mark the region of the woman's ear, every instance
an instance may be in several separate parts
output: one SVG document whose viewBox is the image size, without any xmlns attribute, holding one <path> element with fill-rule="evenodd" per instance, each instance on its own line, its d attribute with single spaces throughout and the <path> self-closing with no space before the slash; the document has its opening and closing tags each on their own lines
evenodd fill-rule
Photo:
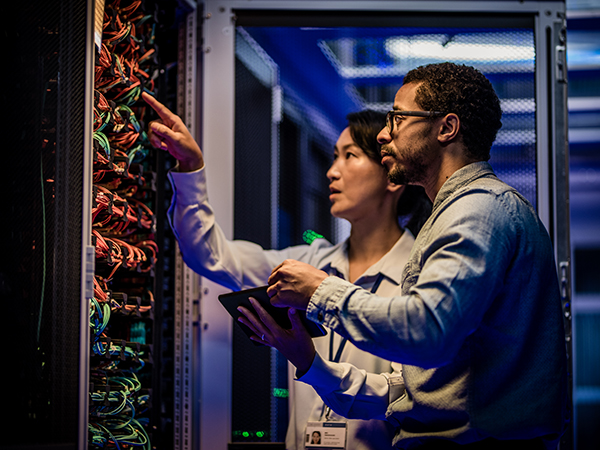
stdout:
<svg viewBox="0 0 600 450">
<path fill-rule="evenodd" d="M 388 180 L 387 183 L 387 189 L 388 191 L 393 193 L 397 193 L 401 195 L 405 189 L 405 185 L 396 184 L 392 183 Z"/>
<path fill-rule="evenodd" d="M 460 120 L 458 116 L 454 113 L 449 113 L 441 119 L 439 127 L 438 140 L 441 144 L 446 144 L 452 141 L 457 138 L 460 130 Z"/>
</svg>

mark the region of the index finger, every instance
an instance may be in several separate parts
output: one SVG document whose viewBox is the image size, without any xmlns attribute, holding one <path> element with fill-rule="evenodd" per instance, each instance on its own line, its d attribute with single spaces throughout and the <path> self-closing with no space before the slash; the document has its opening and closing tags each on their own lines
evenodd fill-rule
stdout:
<svg viewBox="0 0 600 450">
<path fill-rule="evenodd" d="M 155 98 L 146 92 L 142 92 L 142 97 L 147 104 L 154 109 L 161 119 L 172 122 L 175 115 L 164 105 Z"/>
</svg>

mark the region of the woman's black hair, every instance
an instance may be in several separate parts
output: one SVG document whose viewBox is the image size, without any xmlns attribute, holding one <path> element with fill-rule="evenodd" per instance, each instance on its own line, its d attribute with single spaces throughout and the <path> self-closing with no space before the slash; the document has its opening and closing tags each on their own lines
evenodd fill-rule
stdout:
<svg viewBox="0 0 600 450">
<path fill-rule="evenodd" d="M 363 110 L 363 111 L 351 113 L 346 116 L 352 139 L 365 153 L 370 158 L 378 163 L 381 163 L 380 145 L 377 140 L 377 136 L 384 127 L 386 114 L 381 112 L 370 110 Z M 422 187 L 413 185 L 407 185 L 397 204 L 397 213 L 400 223 L 403 227 L 408 228 L 415 237 L 429 217 L 431 212 L 432 204 Z"/>
<path fill-rule="evenodd" d="M 397 214 L 400 219 L 404 227 L 410 230 L 412 234 L 416 237 L 420 230 L 431 214 L 432 208 L 432 204 L 423 187 L 415 185 L 406 185 L 405 189 L 398 202 L 397 207 Z"/>
</svg>

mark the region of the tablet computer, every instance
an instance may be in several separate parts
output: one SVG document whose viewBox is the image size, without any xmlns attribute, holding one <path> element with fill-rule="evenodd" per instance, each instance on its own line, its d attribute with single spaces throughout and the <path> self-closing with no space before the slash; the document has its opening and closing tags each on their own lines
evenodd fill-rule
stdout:
<svg viewBox="0 0 600 450">
<path fill-rule="evenodd" d="M 250 302 L 249 297 L 255 298 L 261 305 L 274 319 L 283 329 L 291 329 L 291 324 L 288 315 L 288 307 L 275 307 L 270 303 L 270 299 L 267 293 L 267 286 L 264 286 L 255 288 L 234 292 L 219 295 L 219 300 L 225 308 L 248 337 L 255 335 L 247 326 L 238 321 L 241 314 L 237 309 L 240 306 L 244 306 L 249 310 L 255 312 L 254 308 Z M 328 331 L 320 325 L 307 319 L 304 310 L 297 310 L 305 326 L 312 337 L 317 337 L 326 335 Z M 251 341 L 257 345 L 264 345 L 255 341 Z"/>
</svg>

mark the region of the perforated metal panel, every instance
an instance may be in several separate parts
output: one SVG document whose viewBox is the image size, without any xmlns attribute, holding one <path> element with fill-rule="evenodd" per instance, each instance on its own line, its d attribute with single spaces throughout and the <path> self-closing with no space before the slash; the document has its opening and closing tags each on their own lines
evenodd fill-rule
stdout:
<svg viewBox="0 0 600 450">
<path fill-rule="evenodd" d="M 516 188 L 531 201 L 533 205 L 537 204 L 536 152 L 535 49 L 533 29 L 516 28 L 414 27 L 393 28 L 347 27 L 305 29 L 298 27 L 250 27 L 243 28 L 273 59 L 279 67 L 284 95 L 284 108 L 293 102 L 295 110 L 301 111 L 303 121 L 329 139 L 325 144 L 328 151 L 340 131 L 345 125 L 345 115 L 355 110 L 370 109 L 385 111 L 392 109 L 394 97 L 407 71 L 420 65 L 448 60 L 474 66 L 480 70 L 490 79 L 502 102 L 503 124 L 491 153 L 491 162 L 499 177 Z M 314 70 L 301 70 L 310 67 Z"/>
<path fill-rule="evenodd" d="M 4 445 L 35 445 L 39 448 L 60 443 L 65 448 L 77 448 L 79 409 L 80 318 L 83 179 L 84 117 L 86 34 L 86 3 L 74 1 L 56 2 L 33 1 L 23 5 L 2 5 L 3 31 L 2 47 L 6 52 L 6 64 L 11 66 L 10 79 L 3 80 L 2 104 L 11 112 L 2 133 L 5 139 L 4 172 L 1 191 L 5 193 L 0 278 L 4 324 L 1 338 L 7 345 L 1 383 L 7 387 L 2 403 L 11 411 L 3 417 Z"/>
</svg>

